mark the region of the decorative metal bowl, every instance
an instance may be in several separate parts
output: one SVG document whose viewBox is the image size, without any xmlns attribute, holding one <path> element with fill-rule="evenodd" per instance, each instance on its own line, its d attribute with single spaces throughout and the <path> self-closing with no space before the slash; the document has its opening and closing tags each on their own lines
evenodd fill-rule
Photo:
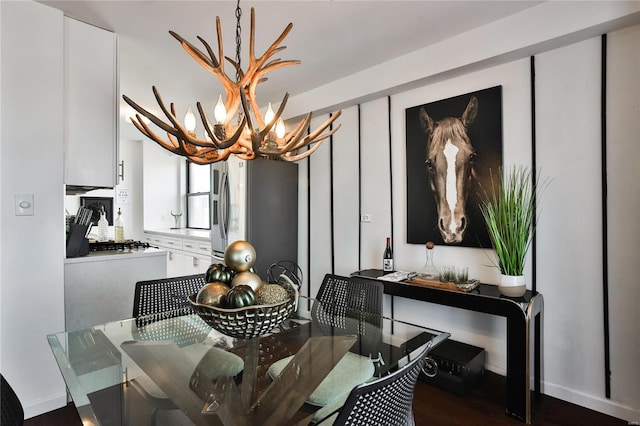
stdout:
<svg viewBox="0 0 640 426">
<path fill-rule="evenodd" d="M 200 304 L 196 302 L 196 294 L 190 295 L 188 299 L 193 309 L 209 326 L 226 335 L 236 338 L 246 339 L 256 337 L 267 333 L 280 324 L 294 312 L 297 304 L 297 291 L 289 286 L 285 288 L 290 297 L 286 300 L 277 304 L 259 305 L 253 305 L 240 308 L 226 308 Z"/>
</svg>

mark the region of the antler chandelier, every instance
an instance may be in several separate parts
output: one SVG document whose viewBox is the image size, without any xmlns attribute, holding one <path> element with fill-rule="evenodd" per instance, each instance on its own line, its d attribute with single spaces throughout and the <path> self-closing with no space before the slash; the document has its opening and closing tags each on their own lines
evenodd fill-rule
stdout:
<svg viewBox="0 0 640 426">
<path fill-rule="evenodd" d="M 307 133 L 312 115 L 311 111 L 294 128 L 287 132 L 281 117 L 288 98 L 287 92 L 275 114 L 270 103 L 264 116 L 260 111 L 255 97 L 258 84 L 266 81 L 265 73 L 287 66 L 300 64 L 299 60 L 284 61 L 272 56 L 287 47 L 280 45 L 294 26 L 290 23 L 259 59 L 255 57 L 255 12 L 251 7 L 251 27 L 249 51 L 249 63 L 246 70 L 242 70 L 240 57 L 241 43 L 240 8 L 238 0 L 236 8 L 236 59 L 224 57 L 220 19 L 216 17 L 218 53 L 217 58 L 207 41 L 197 36 L 206 49 L 206 54 L 172 30 L 168 32 L 180 42 L 185 51 L 206 70 L 219 79 L 224 89 L 226 98 L 223 103 L 221 94 L 214 110 L 214 126 L 198 101 L 197 108 L 204 131 L 204 138 L 200 138 L 195 134 L 196 118 L 190 107 L 182 124 L 177 117 L 173 102 L 168 109 L 154 85 L 152 90 L 158 103 L 168 122 L 149 112 L 125 95 L 123 99 L 138 112 L 131 120 L 138 130 L 167 150 L 187 158 L 194 163 L 207 164 L 225 160 L 232 154 L 248 160 L 260 157 L 290 161 L 298 161 L 311 155 L 323 141 L 337 131 L 341 125 L 335 127 L 331 125 L 341 115 L 341 110 L 334 113 L 316 130 Z M 166 132 L 166 139 L 155 133 L 148 125 L 147 120 Z M 225 58 L 235 70 L 235 81 L 225 71 Z"/>
</svg>

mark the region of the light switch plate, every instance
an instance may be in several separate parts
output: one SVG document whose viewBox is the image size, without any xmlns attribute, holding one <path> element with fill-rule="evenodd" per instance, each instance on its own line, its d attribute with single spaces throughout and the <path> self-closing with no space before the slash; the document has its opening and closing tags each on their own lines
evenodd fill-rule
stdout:
<svg viewBox="0 0 640 426">
<path fill-rule="evenodd" d="M 34 198 L 33 194 L 15 194 L 15 216 L 34 216 Z"/>
</svg>

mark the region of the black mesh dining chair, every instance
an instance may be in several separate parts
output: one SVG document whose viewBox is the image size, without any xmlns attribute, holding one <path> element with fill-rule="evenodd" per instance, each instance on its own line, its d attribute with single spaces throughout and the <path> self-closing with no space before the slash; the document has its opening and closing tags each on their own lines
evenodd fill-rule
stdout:
<svg viewBox="0 0 640 426">
<path fill-rule="evenodd" d="M 200 288 L 206 284 L 204 273 L 185 276 L 142 281 L 137 282 L 135 286 L 133 313 L 134 318 L 153 315 L 169 317 L 194 313 L 187 299 L 189 295 L 197 293 Z"/>
<path fill-rule="evenodd" d="M 204 273 L 186 276 L 140 281 L 136 283 L 134 297 L 133 316 L 136 320 L 136 329 L 133 337 L 139 340 L 165 340 L 165 333 L 173 333 L 173 329 L 163 328 L 161 320 L 179 316 L 188 315 L 194 312 L 188 300 L 189 295 L 196 294 L 200 288 L 206 284 Z M 176 342 L 179 346 L 183 346 L 204 340 L 211 329 L 205 322 L 198 317 L 194 317 L 192 321 L 172 325 L 172 327 L 179 326 L 184 328 L 181 334 L 183 341 Z"/>
<path fill-rule="evenodd" d="M 346 277 L 326 273 L 311 311 L 313 324 L 326 334 L 354 334 L 358 336 L 358 342 L 333 369 L 314 391 L 306 402 L 316 407 L 330 407 L 338 401 L 345 398 L 353 387 L 370 379 L 374 376 L 376 369 L 373 359 L 379 356 L 377 350 L 381 341 L 381 324 L 383 289 L 382 283 L 351 277 Z M 268 370 L 269 377 L 276 379 L 293 357 L 289 356 L 274 363 Z M 324 409 L 313 421 L 323 416 Z"/>
<path fill-rule="evenodd" d="M 1 413 L 0 424 L 4 426 L 22 426 L 24 421 L 24 413 L 22 405 L 18 397 L 3 375 L 1 375 L 1 387 L 0 391 L 1 399 L 0 403 Z"/>
<path fill-rule="evenodd" d="M 324 330 L 334 333 L 339 330 L 345 334 L 358 334 L 357 352 L 364 356 L 375 355 L 381 340 L 381 330 L 383 295 L 383 286 L 381 282 L 353 277 L 346 277 L 330 274 L 326 274 L 316 297 L 316 301 L 312 307 L 312 316 L 314 323 Z"/>
<path fill-rule="evenodd" d="M 189 295 L 197 293 L 206 282 L 204 274 L 140 281 L 135 286 L 133 316 L 137 320 L 132 335 L 135 340 L 160 341 L 171 339 L 180 347 L 184 347 L 185 356 L 196 366 L 211 358 L 215 358 L 214 352 L 225 356 L 226 364 L 217 366 L 217 375 L 235 376 L 243 369 L 243 360 L 234 354 L 227 354 L 224 350 L 203 344 L 211 329 L 200 317 L 194 316 L 185 321 L 172 321 L 168 324 L 165 320 L 194 313 L 188 299 Z M 132 385 L 152 406 L 151 424 L 156 424 L 158 411 L 173 410 L 178 408 L 171 400 L 152 380 L 145 376 L 131 380 Z M 179 328 L 180 341 L 175 339 L 176 328 Z"/>
<path fill-rule="evenodd" d="M 354 388 L 350 393 L 340 411 L 319 422 L 318 425 L 361 426 L 379 425 L 392 426 L 411 426 L 415 425 L 412 407 L 413 395 L 418 376 L 424 364 L 426 356 L 431 346 L 431 342 L 428 342 L 418 355 L 402 367 L 390 374 L 364 383 Z"/>
<path fill-rule="evenodd" d="M 326 274 L 315 298 L 319 301 L 326 305 L 325 311 L 335 317 L 346 316 L 348 311 L 356 311 L 378 315 L 382 315 L 383 283 L 372 280 L 367 280 L 356 277 L 347 277 L 331 274 Z"/>
</svg>

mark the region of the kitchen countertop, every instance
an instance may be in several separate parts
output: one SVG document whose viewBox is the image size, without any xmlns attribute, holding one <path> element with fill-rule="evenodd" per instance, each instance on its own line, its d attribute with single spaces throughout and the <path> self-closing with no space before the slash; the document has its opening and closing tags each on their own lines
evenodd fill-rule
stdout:
<svg viewBox="0 0 640 426">
<path fill-rule="evenodd" d="M 180 228 L 178 229 L 145 229 L 144 232 L 147 233 L 156 234 L 173 237 L 188 238 L 210 241 L 210 230 L 198 229 L 194 229 Z"/>
<path fill-rule="evenodd" d="M 111 261 L 125 259 L 138 258 L 156 256 L 166 256 L 166 251 L 158 248 L 144 248 L 136 249 L 120 250 L 94 251 L 85 256 L 69 258 L 65 258 L 65 264 L 80 263 L 96 262 Z"/>
</svg>

